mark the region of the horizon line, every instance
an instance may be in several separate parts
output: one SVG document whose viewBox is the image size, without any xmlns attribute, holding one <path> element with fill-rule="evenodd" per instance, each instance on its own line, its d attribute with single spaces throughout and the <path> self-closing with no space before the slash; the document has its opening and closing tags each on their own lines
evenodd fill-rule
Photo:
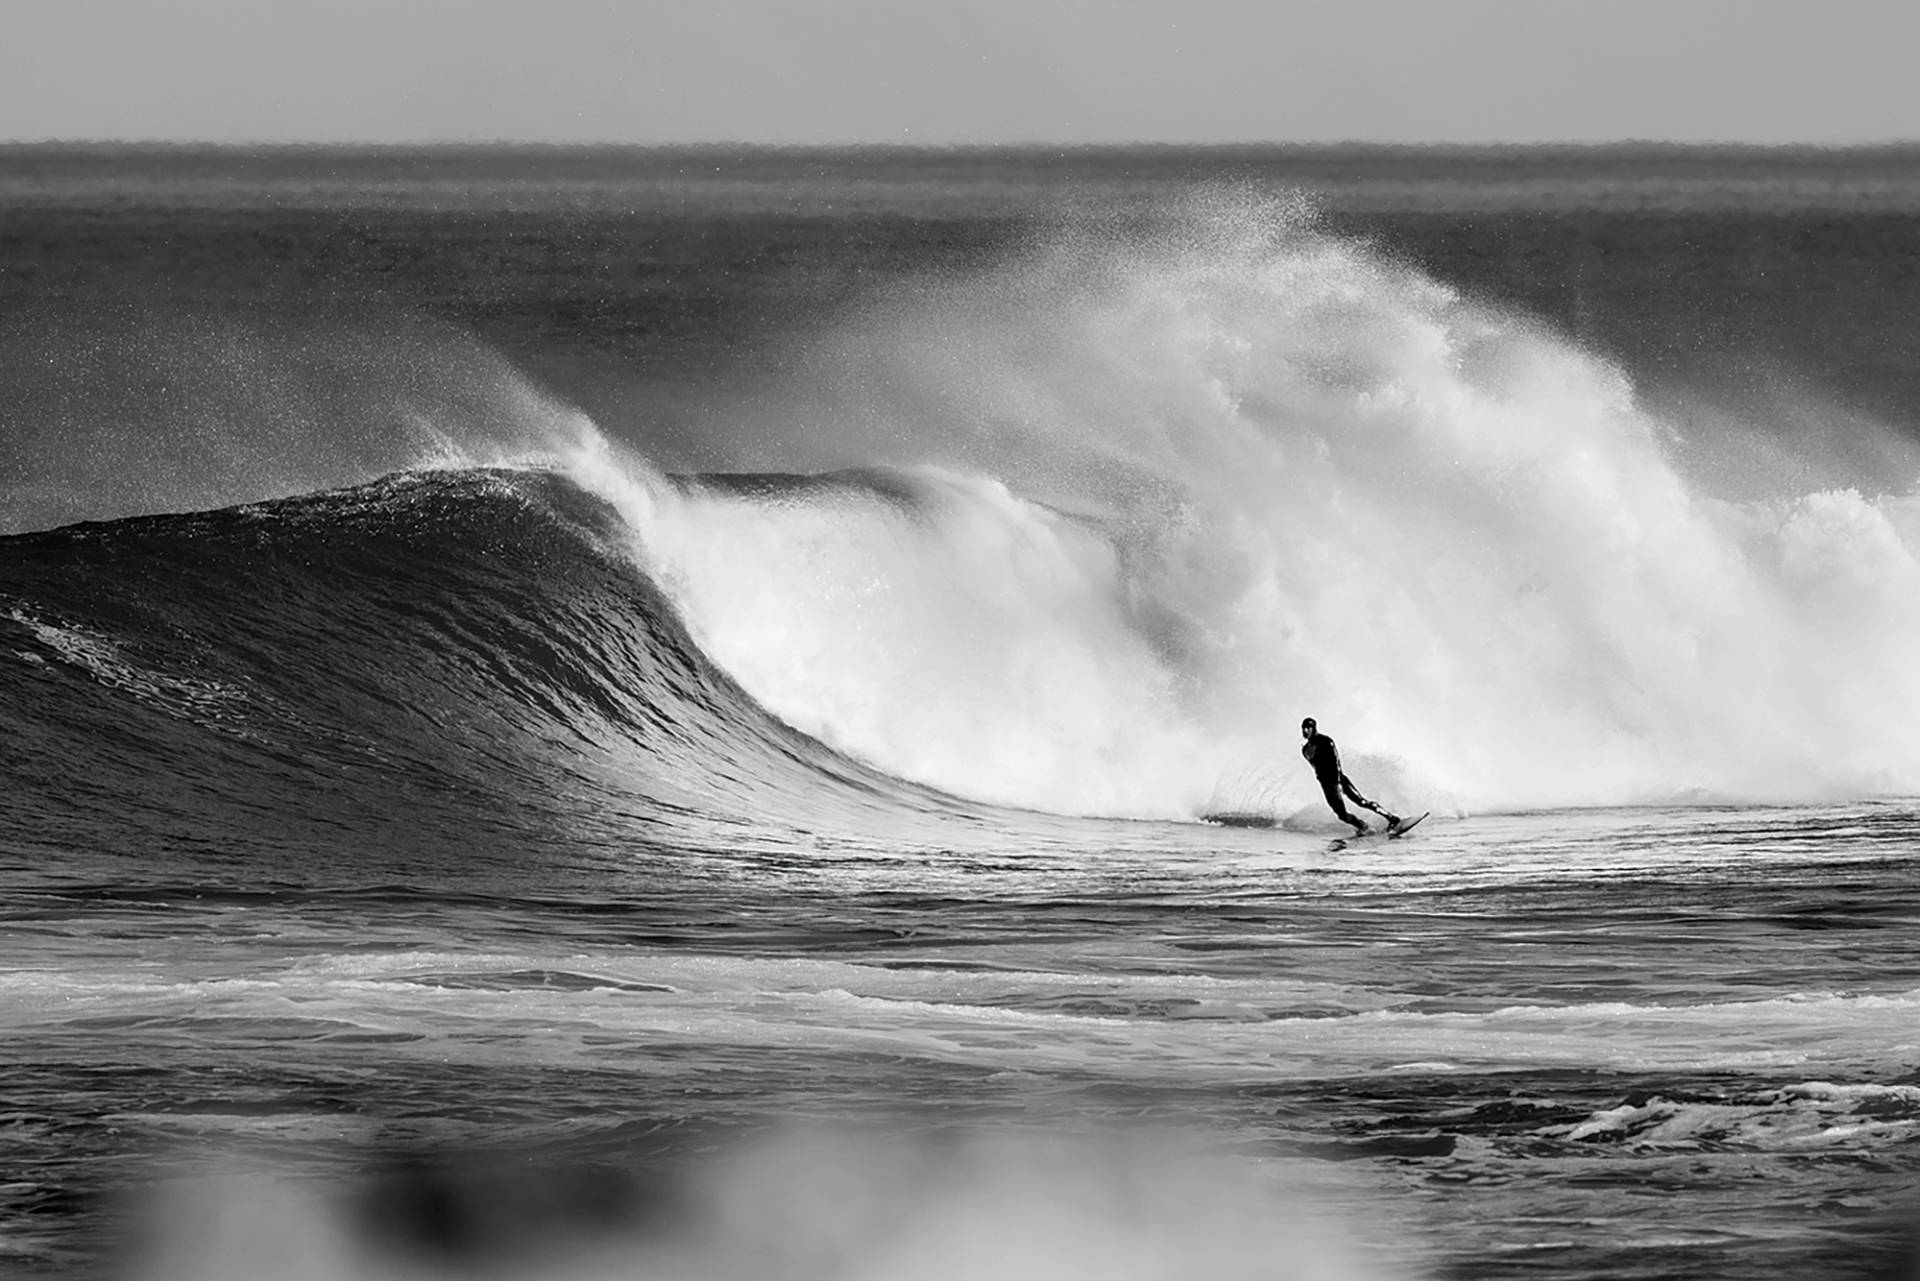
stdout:
<svg viewBox="0 0 1920 1281">
<path fill-rule="evenodd" d="M 719 151 L 818 153 L 883 152 L 904 154 L 938 152 L 1001 153 L 1156 151 L 1223 152 L 1272 151 L 1451 152 L 1455 153 L 1644 151 L 1649 152 L 1715 151 L 1764 153 L 1853 152 L 1920 150 L 1920 137 L 1840 142 L 1673 140 L 1629 137 L 1609 140 L 1439 141 L 1338 139 L 1316 140 L 1249 140 L 1194 142 L 1152 140 L 1082 142 L 1036 141 L 922 143 L 893 141 L 772 142 L 729 139 L 642 142 L 609 140 L 462 139 L 358 140 L 347 139 L 239 140 L 132 138 L 41 137 L 0 140 L 0 150 L 72 150 L 109 151 L 119 149 L 198 151 L 375 151 L 472 150 L 676 152 Z"/>
</svg>

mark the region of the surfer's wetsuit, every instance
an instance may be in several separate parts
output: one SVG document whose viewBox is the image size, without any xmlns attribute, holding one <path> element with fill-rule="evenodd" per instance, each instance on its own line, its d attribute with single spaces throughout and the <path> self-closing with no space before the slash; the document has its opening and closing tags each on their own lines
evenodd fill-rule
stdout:
<svg viewBox="0 0 1920 1281">
<path fill-rule="evenodd" d="M 1317 727 L 1302 745 L 1302 755 L 1313 768 L 1330 808 L 1343 821 L 1353 826 L 1361 835 L 1368 831 L 1366 824 L 1347 810 L 1342 796 L 1387 819 L 1390 824 L 1396 824 L 1399 819 L 1360 794 L 1342 770 L 1336 745 L 1330 737 L 1317 731 Z"/>
</svg>

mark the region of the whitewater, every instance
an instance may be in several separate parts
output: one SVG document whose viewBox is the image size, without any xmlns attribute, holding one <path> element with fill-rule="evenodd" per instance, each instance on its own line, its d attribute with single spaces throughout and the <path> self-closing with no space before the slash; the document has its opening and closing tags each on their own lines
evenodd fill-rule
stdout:
<svg viewBox="0 0 1920 1281">
<path fill-rule="evenodd" d="M 1063 813 L 1177 818 L 1235 804 L 1298 813 L 1317 804 L 1277 730 L 1310 713 L 1340 728 L 1350 758 L 1405 808 L 1455 811 L 1912 794 L 1920 788 L 1920 558 L 1920 466 L 1888 492 L 1831 489 L 1728 502 L 1674 464 L 1670 426 L 1640 406 L 1619 369 L 1521 318 L 1480 306 L 1360 242 L 1324 234 L 1296 204 L 1217 198 L 1123 231 L 1072 225 L 984 278 L 881 297 L 800 357 L 805 387 L 767 396 L 847 466 L 794 483 L 669 478 L 555 405 L 556 466 L 624 513 L 638 562 L 664 584 L 704 649 L 787 723 L 890 774 L 984 801 Z"/>
<path fill-rule="evenodd" d="M 133 152 L 33 154 L 30 183 L 0 164 L 0 201 L 21 231 L 0 252 L 0 1144 L 0 1272 L 38 1276 L 812 1276 L 1890 1276 L 1911 1263 L 1919 1103 L 1920 459 L 1894 263 L 1919 260 L 1920 177 L 1903 158 L 1462 156 L 1439 189 L 1423 154 L 719 155 L 469 152 L 269 158 Z M 1297 751 L 1310 714 L 1368 795 L 1431 818 L 1405 842 L 1348 844 Z"/>
</svg>

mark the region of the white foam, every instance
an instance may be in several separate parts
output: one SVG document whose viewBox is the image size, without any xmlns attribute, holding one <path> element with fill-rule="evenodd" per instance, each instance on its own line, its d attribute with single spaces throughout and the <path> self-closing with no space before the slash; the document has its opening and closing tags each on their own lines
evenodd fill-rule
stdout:
<svg viewBox="0 0 1920 1281">
<path fill-rule="evenodd" d="M 1810 1082 L 1760 1094 L 1716 1100 L 1653 1098 L 1600 1111 L 1564 1130 L 1564 1137 L 1573 1141 L 1601 1139 L 1637 1148 L 1741 1147 L 1764 1150 L 1840 1147 L 1856 1149 L 1865 1142 L 1898 1143 L 1920 1130 L 1920 1110 L 1914 1106 L 1920 1092 L 1908 1087 L 1865 1084 L 1846 1086 Z M 1857 1116 L 1855 1110 L 1864 1103 L 1879 1105 L 1884 1115 Z"/>
<path fill-rule="evenodd" d="M 1192 815 L 1233 778 L 1287 806 L 1314 802 L 1291 728 L 1311 713 L 1339 738 L 1360 786 L 1406 806 L 1526 807 L 1728 797 L 1782 799 L 1920 790 L 1920 572 L 1909 502 L 1840 490 L 1733 508 L 1692 491 L 1661 445 L 1668 432 L 1605 361 L 1277 209 L 1231 201 L 1197 208 L 1172 233 L 1142 240 L 1069 232 L 1057 248 L 981 279 L 902 291 L 818 346 L 776 411 L 826 430 L 767 429 L 800 462 L 893 463 L 922 497 L 917 506 L 801 495 L 777 502 L 718 493 L 668 501 L 650 484 L 636 526 L 649 556 L 714 656 L 781 717 L 882 768 L 969 796 L 1073 812 Z"/>
<path fill-rule="evenodd" d="M 537 1051 L 544 1061 L 622 1061 L 663 1040 L 708 1047 L 863 1049 L 879 1044 L 909 1057 L 1002 1070 L 1070 1070 L 1146 1080 L 1245 1081 L 1440 1063 L 1453 1069 L 1563 1067 L 1658 1071 L 1750 1069 L 1844 1072 L 1913 1056 L 1920 991 L 1805 993 L 1757 1000 L 1513 1005 L 1496 1009 L 1428 1010 L 1420 997 L 1280 975 L 1186 980 L 1174 975 L 1068 975 L 1040 969 L 903 970 L 838 960 L 661 953 L 618 949 L 561 955 L 489 955 L 434 951 L 318 955 L 246 975 L 214 971 L 24 971 L 0 978 L 12 1032 L 51 1032 L 84 1020 L 136 1020 L 139 1036 L 157 1043 L 218 1037 L 239 1047 L 368 1035 L 408 1038 L 388 1052 L 447 1061 L 495 1062 Z M 1159 1007 L 1173 990 L 1203 994 L 1208 1007 Z M 582 982 L 552 986 L 522 977 L 528 970 L 578 975 Z M 649 1071 L 699 1070 L 698 1059 Z"/>
<path fill-rule="evenodd" d="M 15 607 L 6 616 L 26 627 L 41 644 L 66 664 L 85 672 L 101 684 L 126 692 L 173 715 L 232 732 L 245 719 L 247 693 L 233 684 L 166 673 L 135 663 L 112 639 L 78 625 L 51 622 Z"/>
</svg>

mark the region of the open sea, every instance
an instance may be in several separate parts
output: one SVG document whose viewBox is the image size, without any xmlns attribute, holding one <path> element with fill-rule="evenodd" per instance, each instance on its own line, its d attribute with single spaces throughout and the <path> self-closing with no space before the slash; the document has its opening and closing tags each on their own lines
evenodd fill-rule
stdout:
<svg viewBox="0 0 1920 1281">
<path fill-rule="evenodd" d="M 500 1278 L 870 1281 L 1268 1277 L 1296 1280 L 1920 1277 L 1920 150 L 1168 149 L 1073 151 L 230 150 L 0 147 L 0 1274 L 172 1281 Z M 1403 840 L 1345 840 L 1297 749 L 1303 715 L 1334 736 L 1359 789 L 1427 822 Z"/>
</svg>

